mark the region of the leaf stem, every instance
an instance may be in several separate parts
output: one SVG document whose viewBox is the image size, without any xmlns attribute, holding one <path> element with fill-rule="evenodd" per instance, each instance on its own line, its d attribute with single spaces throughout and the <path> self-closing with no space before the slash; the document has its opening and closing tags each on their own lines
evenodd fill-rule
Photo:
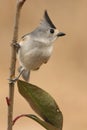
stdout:
<svg viewBox="0 0 87 130">
<path fill-rule="evenodd" d="M 13 126 L 17 120 L 22 117 L 26 116 L 26 114 L 24 114 L 17 116 L 13 121 Z"/>
</svg>

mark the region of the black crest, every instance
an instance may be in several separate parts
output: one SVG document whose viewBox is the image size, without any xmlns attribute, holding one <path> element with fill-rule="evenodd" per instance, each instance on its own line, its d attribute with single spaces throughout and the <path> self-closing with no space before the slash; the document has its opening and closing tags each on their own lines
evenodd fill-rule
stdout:
<svg viewBox="0 0 87 130">
<path fill-rule="evenodd" d="M 55 25 L 53 23 L 48 15 L 47 10 L 45 10 L 44 15 L 44 16 L 46 20 L 52 28 L 56 29 Z"/>
</svg>

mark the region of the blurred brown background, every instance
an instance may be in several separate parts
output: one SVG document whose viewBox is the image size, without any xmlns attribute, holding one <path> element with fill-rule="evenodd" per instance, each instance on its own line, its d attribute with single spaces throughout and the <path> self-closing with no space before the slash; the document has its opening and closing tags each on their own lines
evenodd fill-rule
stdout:
<svg viewBox="0 0 87 130">
<path fill-rule="evenodd" d="M 19 39 L 23 35 L 33 30 L 39 23 L 43 15 L 44 10 L 47 9 L 50 17 L 59 30 L 64 32 L 68 35 L 57 40 L 54 45 L 54 49 L 53 54 L 48 64 L 42 66 L 40 70 L 36 72 L 32 72 L 31 77 L 31 82 L 41 87 L 48 92 L 54 97 L 60 108 L 63 113 L 64 119 L 63 130 L 87 130 L 87 1 L 85 0 L 43 0 L 44 1 L 38 0 L 27 0 L 22 10 L 20 22 Z M 0 0 L 0 130 L 6 130 L 7 126 L 7 107 L 5 97 L 8 96 L 8 82 L 7 80 L 9 76 L 9 72 L 10 58 L 11 51 L 10 44 L 12 39 L 13 31 L 13 23 L 15 11 L 15 0 Z M 27 113 L 34 113 L 33 111 L 27 103 L 19 94 L 16 86 L 15 91 L 14 113 L 14 117 L 20 114 Z M 29 119 L 25 118 L 21 118 L 21 119 L 17 121 L 14 127 L 14 130 L 23 130 L 27 129 L 36 130 L 45 130 L 40 125 L 33 121 Z M 18 67 L 18 62 L 17 65 Z"/>
</svg>

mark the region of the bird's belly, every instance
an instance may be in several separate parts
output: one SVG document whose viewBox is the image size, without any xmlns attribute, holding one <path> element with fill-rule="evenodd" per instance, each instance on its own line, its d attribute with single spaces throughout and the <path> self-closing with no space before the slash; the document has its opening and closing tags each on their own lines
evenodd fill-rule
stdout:
<svg viewBox="0 0 87 130">
<path fill-rule="evenodd" d="M 23 66 L 27 69 L 30 70 L 34 70 L 39 69 L 42 64 L 47 62 L 51 55 L 52 49 L 53 48 L 48 49 L 50 48 L 46 49 L 47 48 L 43 49 L 33 48 L 35 49 L 30 50 L 32 51 L 26 52 L 26 53 L 22 55 L 22 51 L 20 51 L 20 61 Z"/>
</svg>

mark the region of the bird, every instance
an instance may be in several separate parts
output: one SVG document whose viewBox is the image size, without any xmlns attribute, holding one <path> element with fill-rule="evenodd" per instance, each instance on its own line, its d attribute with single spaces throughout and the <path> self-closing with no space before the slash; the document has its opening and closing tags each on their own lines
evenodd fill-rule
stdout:
<svg viewBox="0 0 87 130">
<path fill-rule="evenodd" d="M 65 35 L 65 33 L 59 31 L 53 23 L 48 14 L 47 10 L 45 10 L 44 13 L 43 17 L 39 24 L 32 32 L 28 33 L 23 36 L 22 37 L 19 43 L 17 44 L 19 44 L 19 48 L 17 52 L 17 54 L 18 60 L 20 65 L 18 69 L 19 73 L 19 77 L 21 74 L 23 78 L 27 83 L 29 80 L 31 70 L 32 71 L 37 70 L 42 66 L 40 65 L 46 64 L 51 56 L 53 49 L 53 44 L 54 42 L 57 38 Z"/>
</svg>

